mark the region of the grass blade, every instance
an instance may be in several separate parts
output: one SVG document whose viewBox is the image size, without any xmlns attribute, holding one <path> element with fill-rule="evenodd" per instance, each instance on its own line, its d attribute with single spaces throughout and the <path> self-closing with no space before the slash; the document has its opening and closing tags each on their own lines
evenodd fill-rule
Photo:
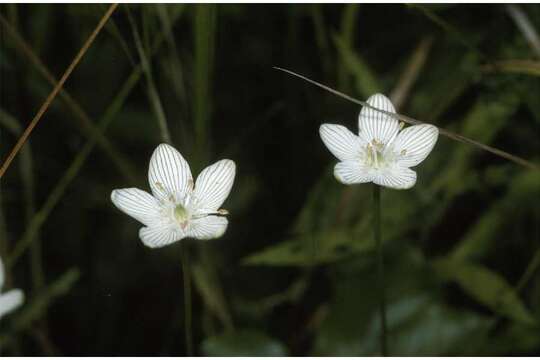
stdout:
<svg viewBox="0 0 540 360">
<path fill-rule="evenodd" d="M 79 105 L 65 89 L 61 89 L 58 95 L 70 111 L 71 110 L 86 136 L 97 136 L 98 144 L 110 158 L 114 162 L 116 166 L 129 181 L 134 181 L 136 177 L 134 174 L 133 167 L 126 158 L 119 153 L 108 139 L 101 135 L 87 113 Z M 58 85 L 58 81 L 33 50 L 12 25 L 0 14 L 0 22 L 7 31 L 6 32 L 12 39 L 17 47 L 21 52 L 33 65 L 37 70 L 47 81 L 53 88 Z"/>
<path fill-rule="evenodd" d="M 64 73 L 64 74 L 53 90 L 49 95 L 29 125 L 25 130 L 10 153 L 0 169 L 0 180 L 12 161 L 26 141 L 30 134 L 44 114 L 64 84 L 74 69 L 80 61 L 103 27 L 118 5 L 119 4 L 111 4 L 111 5 L 100 21 L 97 26 L 73 60 Z"/>
<path fill-rule="evenodd" d="M 137 49 L 140 58 L 147 85 L 147 94 L 151 105 L 157 119 L 161 134 L 162 140 L 168 144 L 172 144 L 172 141 L 168 127 L 165 113 L 153 78 L 150 60 L 145 51 L 138 31 L 134 20 L 130 12 L 128 7 L 125 7 L 130 24 Z"/>
<path fill-rule="evenodd" d="M 194 62 L 194 112 L 195 150 L 197 154 L 199 164 L 205 163 L 210 150 L 208 140 L 208 136 L 212 111 L 211 94 L 211 88 L 213 73 L 213 66 L 215 42 L 216 21 L 217 17 L 215 5 L 211 4 L 199 4 L 194 9 L 195 13 L 193 26 L 195 47 Z"/>
<path fill-rule="evenodd" d="M 8 267 L 12 266 L 24 252 L 35 240 L 35 236 L 63 195 L 67 187 L 75 177 L 86 160 L 96 143 L 96 138 L 89 138 L 82 149 L 77 155 L 71 164 L 48 197 L 44 204 L 34 217 L 26 229 L 21 238 L 16 244 L 6 263 Z M 130 92 L 138 81 L 143 71 L 139 66 L 127 80 L 118 94 L 112 103 L 106 111 L 99 124 L 103 132 L 110 123 L 116 116 Z"/>
<path fill-rule="evenodd" d="M 540 170 L 540 167 L 534 163 L 499 149 L 481 143 L 445 129 L 438 127 L 440 134 L 457 141 L 472 145 L 481 149 L 487 151 L 505 159 L 513 162 L 529 169 L 536 170 Z M 358 100 L 350 96 L 308 78 L 292 71 L 278 67 L 273 67 L 276 69 L 302 79 L 336 95 L 352 102 L 386 114 L 387 115 L 392 116 L 408 124 L 415 125 L 424 123 L 423 122 L 401 114 L 396 114 L 390 113 L 372 106 L 363 101 Z"/>
</svg>

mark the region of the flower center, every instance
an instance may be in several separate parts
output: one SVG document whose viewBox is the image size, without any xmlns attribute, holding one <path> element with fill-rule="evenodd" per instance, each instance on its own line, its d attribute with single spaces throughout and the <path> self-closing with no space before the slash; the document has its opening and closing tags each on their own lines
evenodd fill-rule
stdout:
<svg viewBox="0 0 540 360">
<path fill-rule="evenodd" d="M 188 211 L 185 207 L 180 204 L 177 204 L 174 210 L 174 217 L 175 219 L 179 224 L 182 229 L 185 229 L 191 217 L 190 213 Z"/>
<path fill-rule="evenodd" d="M 367 166 L 377 169 L 387 166 L 387 159 L 385 159 L 384 152 L 385 146 L 381 143 L 374 139 L 370 144 L 366 145 L 365 149 L 366 153 L 365 162 Z"/>
</svg>

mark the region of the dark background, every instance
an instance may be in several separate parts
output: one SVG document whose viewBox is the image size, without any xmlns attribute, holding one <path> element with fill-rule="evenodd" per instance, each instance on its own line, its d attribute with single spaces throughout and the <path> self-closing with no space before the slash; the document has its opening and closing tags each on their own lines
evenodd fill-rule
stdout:
<svg viewBox="0 0 540 360">
<path fill-rule="evenodd" d="M 339 123 L 356 132 L 359 106 L 272 68 L 286 67 L 362 100 L 379 91 L 391 97 L 400 113 L 437 125 L 538 163 L 540 151 L 539 43 L 529 42 L 505 5 L 232 5 L 148 5 L 120 5 L 64 86 L 66 96 L 57 97 L 1 181 L 0 256 L 17 261 L 8 268 L 8 288 L 23 288 L 27 298 L 23 307 L 0 321 L 0 337 L 5 355 L 185 355 L 181 243 L 156 250 L 145 248 L 138 238 L 139 223 L 115 209 L 109 199 L 112 189 L 133 186 L 148 190 L 146 175 L 151 152 L 162 140 L 157 120 L 161 106 L 175 146 L 187 158 L 195 175 L 207 164 L 226 157 L 238 163 L 235 185 L 224 207 L 230 211 L 230 226 L 222 238 L 208 242 L 182 241 L 189 247 L 193 284 L 193 333 L 197 355 L 377 355 L 379 350 L 378 287 L 372 232 L 371 184 L 347 187 L 336 182 L 331 172 L 336 161 L 319 139 L 318 127 L 323 122 Z M 391 355 L 540 355 L 540 283 L 536 270 L 540 262 L 540 173 L 441 135 L 433 152 L 417 169 L 418 183 L 409 191 L 382 190 L 382 214 Z M 0 156 L 4 159 L 53 87 L 43 72 L 60 77 L 108 7 L 104 5 L 4 5 L 0 7 L 2 19 L 0 57 Z M 533 28 L 540 29 L 540 8 L 536 5 L 518 5 Z"/>
</svg>

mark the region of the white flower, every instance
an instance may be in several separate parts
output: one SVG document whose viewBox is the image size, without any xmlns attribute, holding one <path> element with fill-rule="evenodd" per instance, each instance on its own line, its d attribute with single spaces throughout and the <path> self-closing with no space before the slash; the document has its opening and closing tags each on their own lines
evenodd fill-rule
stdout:
<svg viewBox="0 0 540 360">
<path fill-rule="evenodd" d="M 1 291 L 4 284 L 4 268 L 2 262 L 0 258 L 0 319 L 5 315 L 11 312 L 21 305 L 24 300 L 24 296 L 23 292 L 19 289 L 14 289 L 2 294 Z"/>
<path fill-rule="evenodd" d="M 224 216 L 228 214 L 227 210 L 219 209 L 229 194 L 235 177 L 235 163 L 231 160 L 221 160 L 206 168 L 201 172 L 194 184 L 189 165 L 179 152 L 171 146 L 166 144 L 160 144 L 155 150 L 150 160 L 148 177 L 153 196 L 146 192 L 135 188 L 118 189 L 111 192 L 111 199 L 116 207 L 145 225 L 139 232 L 139 236 L 145 245 L 153 248 L 162 247 L 187 237 L 199 239 L 211 239 L 220 237 L 226 230 L 228 222 Z"/>
<path fill-rule="evenodd" d="M 364 106 L 359 115 L 359 136 L 355 135 L 342 125 L 324 124 L 320 126 L 320 135 L 327 148 L 341 161 L 334 167 L 334 175 L 337 180 L 345 184 L 352 184 L 372 182 L 379 185 L 396 189 L 408 189 L 415 185 L 416 179 L 416 172 L 410 169 L 423 161 L 433 149 L 438 137 L 438 128 L 432 125 L 426 124 L 410 126 L 401 131 L 403 124 L 400 125 L 397 119 L 391 116 Z M 395 114 L 394 107 L 388 98 L 381 94 L 374 94 L 366 102 L 372 106 Z"/>
</svg>

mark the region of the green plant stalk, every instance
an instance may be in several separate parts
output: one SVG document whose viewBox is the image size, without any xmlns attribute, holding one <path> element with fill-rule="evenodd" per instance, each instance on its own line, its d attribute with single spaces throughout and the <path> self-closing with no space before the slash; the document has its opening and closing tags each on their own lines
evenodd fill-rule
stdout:
<svg viewBox="0 0 540 360">
<path fill-rule="evenodd" d="M 191 278 L 189 262 L 189 249 L 188 245 L 184 240 L 181 244 L 182 269 L 183 275 L 184 299 L 184 326 L 186 349 L 187 351 L 186 356 L 193 356 L 193 344 L 192 323 L 191 282 Z"/>
<path fill-rule="evenodd" d="M 373 215 L 374 213 L 373 222 L 374 238 L 376 246 L 377 258 L 378 285 L 379 291 L 380 314 L 381 328 L 381 352 L 382 356 L 387 356 L 387 336 L 386 313 L 385 286 L 384 273 L 383 250 L 381 235 L 381 189 L 379 185 L 373 184 Z"/>
<path fill-rule="evenodd" d="M 132 30 L 137 50 L 139 54 L 141 65 L 144 73 L 147 86 L 146 89 L 148 98 L 157 119 L 161 137 L 165 143 L 172 144 L 172 141 L 168 127 L 165 112 L 156 86 L 153 77 L 150 58 L 145 51 L 142 40 L 128 6 L 125 7 Z"/>
<path fill-rule="evenodd" d="M 11 267 L 31 244 L 36 240 L 35 236 L 63 195 L 67 187 L 76 176 L 90 154 L 97 142 L 97 138 L 93 137 L 88 140 L 80 151 L 48 197 L 45 203 L 35 215 L 32 220 L 28 225 L 20 240 L 16 244 L 6 262 L 6 267 Z M 131 74 L 114 100 L 105 112 L 99 124 L 99 128 L 104 131 L 119 112 L 124 102 L 138 81 L 142 73 L 142 69 L 138 67 Z"/>
<path fill-rule="evenodd" d="M 209 160 L 209 156 L 211 152 L 209 139 L 212 113 L 212 89 L 216 33 L 217 29 L 217 7 L 213 4 L 201 4 L 194 7 L 193 32 L 194 36 L 193 95 L 194 163 L 195 171 L 200 171 Z M 226 301 L 213 257 L 213 253 L 211 247 L 199 247 L 199 259 L 201 266 L 194 269 L 194 280 L 208 310 L 217 316 L 226 330 L 234 329 L 232 318 Z M 204 284 L 200 283 L 203 278 L 208 281 Z M 212 294 L 212 299 L 207 295 Z"/>
<path fill-rule="evenodd" d="M 49 215 L 63 195 L 69 185 L 85 162 L 96 141 L 96 134 L 104 131 L 120 109 L 132 90 L 139 80 L 142 74 L 142 65 L 139 64 L 130 75 L 113 101 L 100 120 L 98 128 L 98 132 L 90 136 L 84 148 L 77 156 L 63 176 L 56 185 L 44 204 L 36 214 L 27 227 L 20 240 L 17 242 L 15 247 L 6 263 L 7 271 L 18 259 L 35 239 L 35 234 L 45 222 Z M 161 46 L 164 40 L 164 34 L 160 33 L 156 38 L 155 43 L 149 56 L 153 56 Z M 13 122 L 8 118 L 0 117 L 0 123 L 13 129 Z M 171 23 L 172 26 L 178 18 L 176 16 Z M 0 115 L 3 114 L 0 108 Z"/>
<path fill-rule="evenodd" d="M 97 137 L 98 144 L 116 166 L 115 166 L 129 181 L 135 181 L 136 177 L 133 170 L 134 166 L 123 156 L 107 138 L 100 134 L 94 122 L 85 111 L 70 94 L 66 89 L 62 88 L 57 96 L 74 115 L 73 119 L 78 122 L 77 130 L 81 131 L 83 135 L 89 138 L 93 136 Z M 56 86 L 58 81 L 20 34 L 17 30 L 15 25 L 11 25 L 0 13 L 0 22 L 7 35 L 11 38 L 16 47 L 28 60 L 38 72 L 52 87 Z"/>
<path fill-rule="evenodd" d="M 194 75 L 194 111 L 193 115 L 194 119 L 195 147 L 198 166 L 206 163 L 210 150 L 208 140 L 212 110 L 211 94 L 213 73 L 215 45 L 215 37 L 217 17 L 217 11 L 215 5 L 211 4 L 200 4 L 194 7 L 194 20 L 193 24 L 194 38 L 194 67 L 193 71 Z"/>
</svg>

